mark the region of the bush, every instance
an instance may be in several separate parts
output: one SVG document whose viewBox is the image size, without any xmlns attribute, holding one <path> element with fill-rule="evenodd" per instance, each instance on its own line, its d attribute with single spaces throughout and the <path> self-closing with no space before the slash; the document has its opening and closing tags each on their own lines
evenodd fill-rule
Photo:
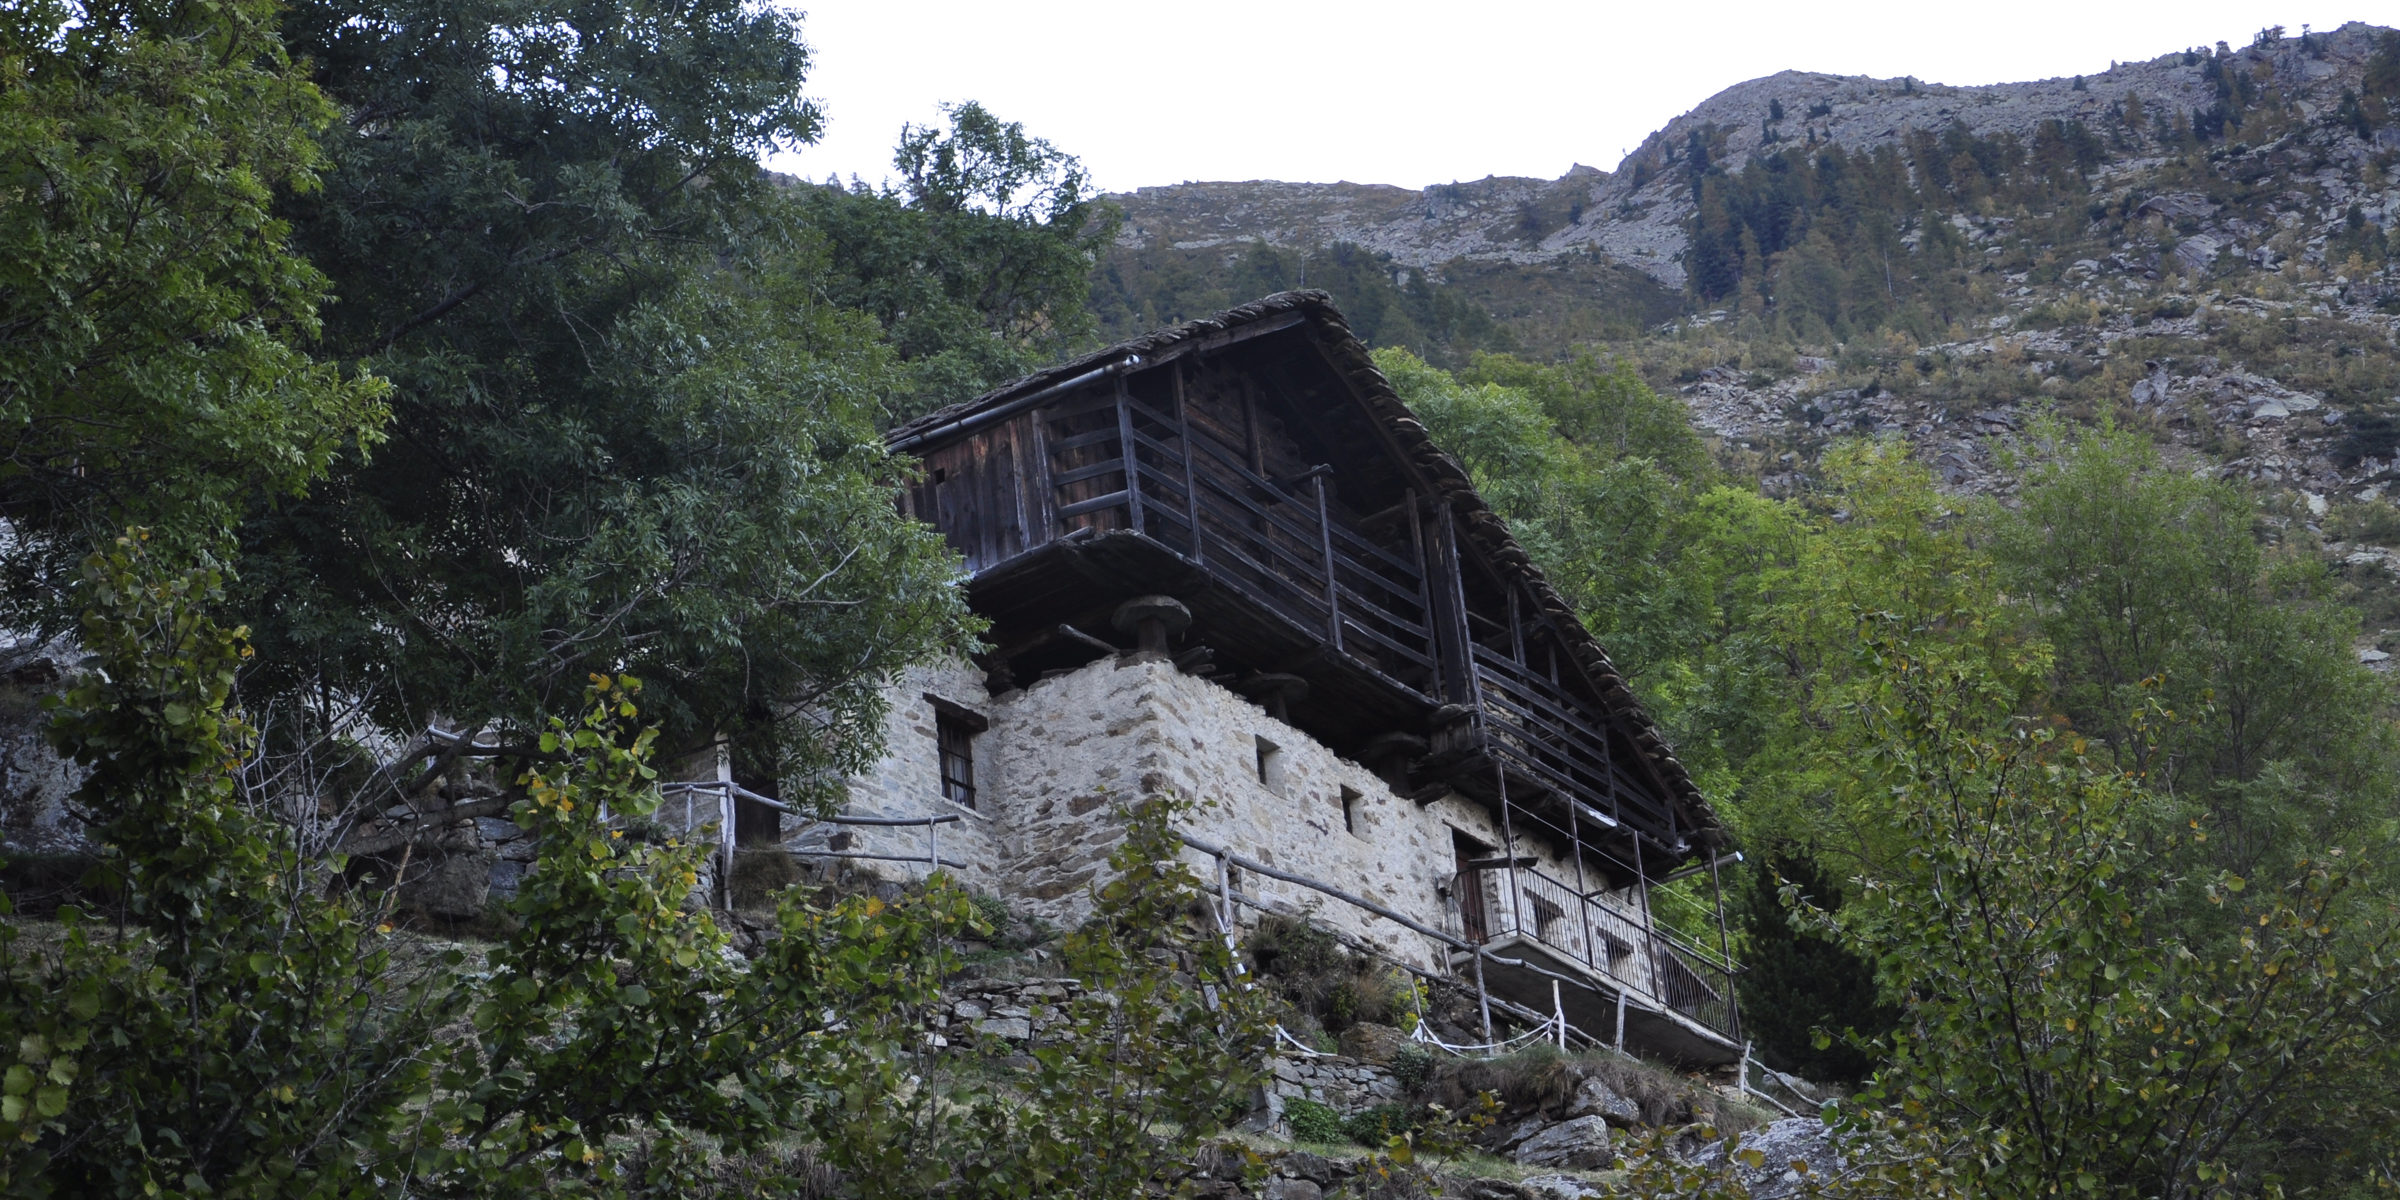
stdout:
<svg viewBox="0 0 2400 1200">
<path fill-rule="evenodd" d="M 1405 1090 L 1412 1094 L 1422 1089 L 1431 1077 L 1435 1065 L 1432 1051 L 1423 1045 L 1412 1042 L 1396 1051 L 1389 1066 L 1396 1079 Z"/>
<path fill-rule="evenodd" d="M 2387 547 L 2400 546 L 2400 506 L 2380 497 L 2361 502 L 2339 506 L 2333 510 L 2323 524 L 2325 534 L 2332 539 L 2345 542 L 2358 542 Z"/>
<path fill-rule="evenodd" d="M 1300 1017 L 1311 1018 L 1330 1034 L 1362 1022 L 1389 1024 L 1408 1009 L 1415 995 L 1390 969 L 1366 955 L 1354 953 L 1329 933 L 1292 918 L 1269 916 L 1249 935 L 1244 952 L 1259 974 L 1295 1011 L 1288 1024 L 1301 1024 Z"/>
<path fill-rule="evenodd" d="M 1364 1146 L 1377 1147 L 1384 1146 L 1390 1137 L 1413 1132 L 1422 1124 L 1423 1110 L 1396 1104 L 1382 1104 L 1359 1110 L 1341 1119 L 1341 1132 L 1351 1140 Z"/>
<path fill-rule="evenodd" d="M 1726 1100 L 1712 1089 L 1686 1081 L 1663 1069 L 1603 1052 L 1566 1055 L 1545 1043 L 1489 1060 L 1461 1059 L 1442 1062 L 1431 1072 L 1424 1098 L 1453 1111 L 1470 1111 L 1485 1093 L 1510 1112 L 1562 1113 L 1584 1079 L 1596 1077 L 1640 1107 L 1643 1124 L 1661 1126 L 1706 1122 L 1735 1132 L 1751 1123 L 1746 1110 Z"/>
<path fill-rule="evenodd" d="M 1335 1109 L 1323 1103 L 1305 1098 L 1291 1098 L 1286 1101 L 1284 1115 L 1292 1138 L 1297 1141 L 1324 1143 L 1339 1142 L 1346 1136 L 1344 1121 Z"/>
<path fill-rule="evenodd" d="M 979 919 L 993 929 L 996 934 L 1005 929 L 1009 923 L 1011 914 L 1005 902 L 990 893 L 977 892 L 970 895 L 971 902 Z"/>
<path fill-rule="evenodd" d="M 800 877 L 797 864 L 790 853 L 778 847 L 738 847 L 735 852 L 730 884 L 733 904 L 738 908 L 772 908 L 779 893 L 798 882 Z"/>
</svg>

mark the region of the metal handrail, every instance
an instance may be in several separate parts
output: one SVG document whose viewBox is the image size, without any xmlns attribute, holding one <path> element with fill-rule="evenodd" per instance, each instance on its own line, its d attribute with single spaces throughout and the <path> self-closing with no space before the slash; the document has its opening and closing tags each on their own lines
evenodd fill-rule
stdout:
<svg viewBox="0 0 2400 1200">
<path fill-rule="evenodd" d="M 1452 884 L 1461 893 L 1471 886 L 1488 899 L 1483 877 L 1496 872 L 1509 875 L 1509 902 L 1496 913 L 1488 904 L 1483 915 L 1484 941 L 1503 934 L 1525 937 L 1646 996 L 1662 1009 L 1671 1009 L 1730 1036 L 1739 1036 L 1738 1010 L 1733 997 L 1733 981 L 1741 969 L 1665 929 L 1587 895 L 1533 867 L 1484 867 L 1458 873 Z M 1603 959 L 1597 944 L 1603 939 L 1645 956 L 1649 969 L 1646 983 L 1619 970 L 1614 952 Z M 1544 904 L 1555 910 L 1551 915 L 1540 912 Z"/>
</svg>

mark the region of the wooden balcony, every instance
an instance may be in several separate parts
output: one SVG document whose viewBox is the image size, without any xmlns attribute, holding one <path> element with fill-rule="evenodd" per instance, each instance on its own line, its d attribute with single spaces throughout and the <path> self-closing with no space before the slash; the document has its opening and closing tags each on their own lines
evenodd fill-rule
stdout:
<svg viewBox="0 0 2400 1200">
<path fill-rule="evenodd" d="M 1464 870 L 1451 884 L 1463 910 L 1476 914 L 1468 923 L 1467 939 L 1507 956 L 1545 960 L 1551 968 L 1592 980 L 1594 996 L 1560 997 L 1572 1009 L 1570 1020 L 1587 1031 L 1608 1031 L 1615 1014 L 1602 1012 L 1595 996 L 1624 996 L 1627 1020 L 1638 1040 L 1693 1062 L 1726 1061 L 1741 1039 L 1733 980 L 1739 969 L 1719 954 L 1688 943 L 1660 926 L 1646 912 L 1622 910 L 1612 899 L 1523 864 Z M 1548 985 L 1535 975 L 1513 976 L 1500 966 L 1487 966 L 1490 987 L 1538 1010 L 1548 1009 Z"/>
<path fill-rule="evenodd" d="M 1110 609 L 1134 595 L 1165 592 L 1194 609 L 1196 637 L 1214 653 L 1207 669 L 1237 689 L 1259 675 L 1292 675 L 1310 683 L 1310 699 L 1292 707 L 1291 720 L 1305 728 L 1329 725 L 1336 743 L 1395 728 L 1418 727 L 1446 700 L 1425 522 L 1414 504 L 1390 506 L 1374 536 L 1341 500 L 1337 467 L 1314 463 L 1278 474 L 1185 398 L 1181 371 L 1161 371 L 1168 379 L 1117 380 L 1018 415 L 984 436 L 927 453 L 927 477 L 910 498 L 918 515 L 941 527 L 974 572 L 970 587 L 975 607 L 995 620 L 994 639 L 1004 656 L 1042 666 L 1083 651 L 1059 626 L 1106 638 Z"/>
<path fill-rule="evenodd" d="M 1406 789 L 1456 787 L 1498 806 L 1502 796 L 1543 815 L 1565 841 L 1605 848 L 1636 875 L 1680 861 L 1690 846 L 1669 785 L 1579 669 L 1567 630 L 1550 626 L 1518 571 L 1498 565 L 1367 422 L 1342 423 L 1315 353 L 1287 332 L 1256 337 L 1243 350 L 1267 361 L 1245 369 L 1210 365 L 1202 355 L 1100 368 L 915 436 L 926 473 L 909 497 L 913 513 L 939 527 L 968 564 L 972 605 L 992 620 L 993 661 L 1015 686 L 1088 662 L 1101 645 L 1130 643 L 1110 622 L 1118 604 L 1147 593 L 1173 596 L 1191 609 L 1195 622 L 1178 664 L 1243 691 L 1299 679 L 1307 698 L 1271 708 L 1339 752 L 1355 753 L 1393 732 L 1424 737 L 1431 751 Z"/>
</svg>

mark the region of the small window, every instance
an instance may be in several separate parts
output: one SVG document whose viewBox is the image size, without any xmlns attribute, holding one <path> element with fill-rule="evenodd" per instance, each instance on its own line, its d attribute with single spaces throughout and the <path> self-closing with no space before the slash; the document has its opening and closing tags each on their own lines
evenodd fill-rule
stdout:
<svg viewBox="0 0 2400 1200">
<path fill-rule="evenodd" d="M 1343 822 L 1346 832 L 1363 838 L 1360 808 L 1363 796 L 1355 789 L 1345 786 L 1340 788 L 1339 793 Z"/>
<path fill-rule="evenodd" d="M 1262 785 L 1279 795 L 1283 794 L 1285 789 L 1285 772 L 1282 748 L 1271 740 L 1258 736 L 1255 740 L 1257 778 Z"/>
<path fill-rule="evenodd" d="M 988 721 L 979 714 L 954 703 L 928 695 L 927 699 L 934 707 L 942 795 L 951 802 L 970 809 L 977 807 L 973 744 L 975 736 L 988 727 Z"/>
<path fill-rule="evenodd" d="M 939 714 L 937 720 L 942 789 L 946 798 L 966 808 L 976 808 L 973 755 L 973 731 L 962 721 L 947 714 Z"/>
<path fill-rule="evenodd" d="M 1565 917 L 1565 910 L 1558 904 L 1541 896 L 1530 896 L 1530 901 L 1536 925 L 1536 936 L 1546 941 L 1552 941 L 1553 926 Z"/>
</svg>

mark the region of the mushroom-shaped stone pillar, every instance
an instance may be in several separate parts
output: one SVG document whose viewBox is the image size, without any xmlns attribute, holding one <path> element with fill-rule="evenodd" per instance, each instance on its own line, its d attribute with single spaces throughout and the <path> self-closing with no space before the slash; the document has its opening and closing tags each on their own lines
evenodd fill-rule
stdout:
<svg viewBox="0 0 2400 1200">
<path fill-rule="evenodd" d="M 1371 769 L 1397 792 L 1406 791 L 1409 766 L 1428 752 L 1429 744 L 1425 738 L 1403 731 L 1392 731 L 1377 735 L 1360 749 L 1359 761 Z"/>
<path fill-rule="evenodd" d="M 1111 623 L 1118 632 L 1132 632 L 1137 634 L 1137 653 L 1165 655 L 1170 639 L 1181 635 L 1192 623 L 1191 611 L 1177 599 L 1162 595 L 1144 595 L 1125 602 L 1116 609 Z"/>
<path fill-rule="evenodd" d="M 1289 710 L 1292 703 L 1305 700 L 1309 691 L 1309 682 L 1300 676 L 1282 673 L 1262 673 L 1251 676 L 1244 684 L 1242 690 L 1264 707 L 1269 714 L 1279 721 L 1289 722 Z"/>
</svg>

